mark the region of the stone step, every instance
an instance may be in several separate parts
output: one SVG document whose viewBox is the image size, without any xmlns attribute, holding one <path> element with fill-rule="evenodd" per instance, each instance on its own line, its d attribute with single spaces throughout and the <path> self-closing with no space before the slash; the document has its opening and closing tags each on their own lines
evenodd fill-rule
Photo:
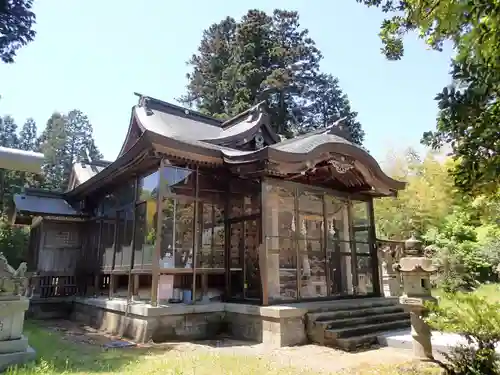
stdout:
<svg viewBox="0 0 500 375">
<path fill-rule="evenodd" d="M 394 305 L 390 305 L 375 307 L 367 307 L 357 308 L 346 310 L 329 311 L 317 313 L 308 313 L 307 318 L 309 322 L 327 321 L 344 319 L 362 317 L 373 315 L 388 314 L 403 312 L 404 310 L 400 305 L 396 305 L 392 304 Z"/>
<path fill-rule="evenodd" d="M 309 314 L 319 314 L 328 312 L 341 311 L 349 311 L 355 309 L 362 309 L 379 307 L 390 306 L 399 306 L 399 301 L 395 298 L 367 298 L 365 299 L 359 299 L 344 301 L 340 300 L 327 303 L 313 304 L 307 307 Z"/>
<path fill-rule="evenodd" d="M 392 321 L 373 324 L 367 324 L 359 325 L 355 327 L 351 327 L 331 329 L 325 330 L 325 341 L 338 341 L 338 339 L 350 338 L 362 336 L 369 336 L 372 334 L 382 331 L 388 331 L 401 329 L 406 328 L 410 326 L 410 319 L 410 318 Z"/>
<path fill-rule="evenodd" d="M 399 311 L 391 313 L 384 313 L 374 314 L 371 310 L 369 314 L 354 318 L 341 319 L 321 321 L 316 321 L 315 324 L 325 330 L 331 329 L 353 327 L 358 327 L 364 325 L 368 325 L 375 324 L 405 320 L 409 318 L 409 314 L 404 311 Z"/>
<path fill-rule="evenodd" d="M 388 331 L 379 331 L 364 335 L 345 338 L 340 338 L 333 340 L 328 340 L 325 345 L 350 352 L 365 349 L 369 349 L 379 344 L 378 336 L 379 337 Z"/>
</svg>

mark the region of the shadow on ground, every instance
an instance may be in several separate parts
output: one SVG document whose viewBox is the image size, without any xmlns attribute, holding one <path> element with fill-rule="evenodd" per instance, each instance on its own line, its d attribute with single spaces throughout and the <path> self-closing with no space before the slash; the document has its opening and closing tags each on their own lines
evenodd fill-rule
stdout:
<svg viewBox="0 0 500 375">
<path fill-rule="evenodd" d="M 138 361 L 145 356 L 163 353 L 175 349 L 175 344 L 150 347 L 135 347 L 112 349 L 107 349 L 103 346 L 114 338 L 104 336 L 95 331 L 63 321 L 46 321 L 42 322 L 26 321 L 25 326 L 25 334 L 28 338 L 30 345 L 37 351 L 37 360 L 27 365 L 11 370 L 11 374 L 29 374 L 36 373 L 59 374 L 77 372 L 85 374 L 111 372 L 120 373 L 120 369 Z"/>
</svg>

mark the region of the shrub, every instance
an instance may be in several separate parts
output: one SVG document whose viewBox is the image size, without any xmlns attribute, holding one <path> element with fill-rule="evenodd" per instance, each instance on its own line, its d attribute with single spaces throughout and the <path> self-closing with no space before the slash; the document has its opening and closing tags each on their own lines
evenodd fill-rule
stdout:
<svg viewBox="0 0 500 375">
<path fill-rule="evenodd" d="M 428 305 L 429 311 L 425 319 L 431 328 L 440 331 L 458 334 L 466 338 L 468 345 L 455 346 L 449 353 L 444 354 L 447 361 L 441 365 L 447 375 L 467 375 L 500 374 L 500 363 L 495 348 L 500 341 L 500 303 L 494 303 L 474 294 L 458 293 L 446 296 L 443 303 L 438 305 L 433 303 Z"/>
</svg>

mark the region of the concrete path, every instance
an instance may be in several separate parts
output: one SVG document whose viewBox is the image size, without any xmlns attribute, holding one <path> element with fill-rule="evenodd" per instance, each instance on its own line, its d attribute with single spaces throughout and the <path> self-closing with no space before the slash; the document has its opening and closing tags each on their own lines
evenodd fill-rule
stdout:
<svg viewBox="0 0 500 375">
<path fill-rule="evenodd" d="M 382 345 L 394 348 L 403 349 L 412 349 L 412 341 L 411 332 L 408 328 L 408 330 L 389 332 L 378 337 L 379 343 Z M 443 333 L 435 331 L 432 335 L 431 341 L 433 346 L 434 353 L 447 352 L 452 347 L 462 344 L 466 345 L 467 343 L 465 338 L 457 334 Z M 497 351 L 500 355 L 500 344 L 497 347 Z"/>
</svg>

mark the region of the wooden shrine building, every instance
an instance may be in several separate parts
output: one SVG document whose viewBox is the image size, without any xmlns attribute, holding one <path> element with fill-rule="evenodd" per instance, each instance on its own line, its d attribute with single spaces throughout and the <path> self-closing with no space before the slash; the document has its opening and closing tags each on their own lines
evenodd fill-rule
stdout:
<svg viewBox="0 0 500 375">
<path fill-rule="evenodd" d="M 219 301 L 265 306 L 295 302 L 381 296 L 381 292 L 373 213 L 373 198 L 396 195 L 405 185 L 385 175 L 375 160 L 364 148 L 351 142 L 338 124 L 284 141 L 271 129 L 263 102 L 225 122 L 143 95 L 138 104 L 132 108 L 128 132 L 118 157 L 114 162 L 94 161 L 74 164 L 68 191 L 61 193 L 30 190 L 15 196 L 14 222 L 31 225 L 29 266 L 36 274 L 33 290 L 36 297 L 80 296 L 122 299 L 159 306 L 182 301 L 197 304 Z"/>
</svg>

